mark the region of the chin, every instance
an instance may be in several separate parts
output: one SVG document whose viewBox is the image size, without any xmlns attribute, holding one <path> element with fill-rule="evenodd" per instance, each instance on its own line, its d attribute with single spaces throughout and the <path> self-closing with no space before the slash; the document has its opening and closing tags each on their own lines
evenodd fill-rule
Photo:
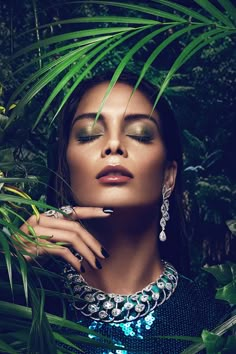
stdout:
<svg viewBox="0 0 236 354">
<path fill-rule="evenodd" d="M 84 207 L 119 208 L 128 208 L 149 207 L 152 205 L 157 205 L 158 201 L 158 197 L 153 195 L 147 195 L 147 193 L 141 193 L 137 191 L 128 191 L 127 189 L 122 191 L 121 189 L 111 190 L 112 189 L 100 193 L 96 193 L 91 190 L 85 193 L 78 193 L 74 198 L 74 199 L 78 206 Z"/>
<path fill-rule="evenodd" d="M 95 207 L 104 208 L 121 209 L 134 208 L 132 209 L 143 208 L 149 208 L 157 205 L 157 200 L 153 201 L 154 200 L 131 200 L 131 199 L 126 197 L 126 198 L 122 200 L 122 198 L 106 198 L 98 200 L 98 199 L 79 201 L 76 202 L 78 206 L 85 207 Z"/>
</svg>

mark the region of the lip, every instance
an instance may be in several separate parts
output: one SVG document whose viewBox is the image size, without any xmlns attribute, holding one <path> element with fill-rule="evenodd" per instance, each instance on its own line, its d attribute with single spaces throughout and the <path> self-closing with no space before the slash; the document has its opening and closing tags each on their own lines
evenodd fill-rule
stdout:
<svg viewBox="0 0 236 354">
<path fill-rule="evenodd" d="M 130 180 L 133 176 L 131 172 L 129 170 L 122 166 L 118 165 L 114 166 L 115 165 L 108 165 L 99 172 L 96 177 L 101 183 L 115 184 L 124 183 Z"/>
</svg>

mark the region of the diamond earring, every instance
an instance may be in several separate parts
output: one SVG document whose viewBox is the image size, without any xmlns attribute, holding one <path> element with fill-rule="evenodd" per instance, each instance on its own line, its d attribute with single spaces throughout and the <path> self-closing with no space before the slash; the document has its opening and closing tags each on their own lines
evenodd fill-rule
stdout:
<svg viewBox="0 0 236 354">
<path fill-rule="evenodd" d="M 165 185 L 164 184 L 162 191 L 162 195 L 163 201 L 161 206 L 161 210 L 162 216 L 160 221 L 160 225 L 162 229 L 162 230 L 159 235 L 159 239 L 163 242 L 166 241 L 166 235 L 165 231 L 166 223 L 170 218 L 170 216 L 168 212 L 169 208 L 169 202 L 168 198 L 170 197 L 172 191 L 170 187 L 169 188 Z"/>
</svg>

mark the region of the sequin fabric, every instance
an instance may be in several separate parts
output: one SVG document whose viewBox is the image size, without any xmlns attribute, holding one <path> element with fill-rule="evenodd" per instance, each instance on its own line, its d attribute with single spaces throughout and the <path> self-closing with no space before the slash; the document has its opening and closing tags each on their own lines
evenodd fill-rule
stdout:
<svg viewBox="0 0 236 354">
<path fill-rule="evenodd" d="M 227 311 L 228 307 L 221 302 L 211 298 L 192 281 L 185 277 L 180 275 L 178 284 L 176 290 L 167 301 L 145 316 L 134 321 L 119 323 L 105 323 L 101 321 L 95 321 L 74 310 L 72 306 L 70 308 L 70 319 L 99 333 L 112 339 L 114 343 L 123 347 L 115 350 L 111 349 L 92 347 L 86 344 L 79 344 L 79 347 L 87 354 L 136 354 L 140 353 L 145 354 L 176 354 L 180 353 L 192 343 L 189 342 L 171 339 L 160 338 L 160 336 L 200 336 L 202 329 L 206 329 L 211 330 L 219 323 L 222 317 Z M 89 338 L 94 338 L 100 340 L 91 334 Z M 80 353 L 74 349 L 73 353 Z"/>
</svg>

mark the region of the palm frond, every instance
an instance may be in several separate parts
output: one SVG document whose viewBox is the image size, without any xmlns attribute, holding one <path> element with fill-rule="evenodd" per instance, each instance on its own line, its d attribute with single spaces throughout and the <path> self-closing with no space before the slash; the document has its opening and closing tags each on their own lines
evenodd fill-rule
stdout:
<svg viewBox="0 0 236 354">
<path fill-rule="evenodd" d="M 57 47 L 56 49 L 47 51 L 46 53 L 41 56 L 41 60 L 48 58 L 52 59 L 53 60 L 55 59 L 54 56 L 58 56 L 60 52 L 66 52 L 71 50 L 72 49 L 80 47 L 81 47 L 82 50 L 84 46 L 88 46 L 96 43 L 102 41 L 106 40 L 112 37 L 112 35 L 107 35 L 109 36 L 102 36 L 94 38 L 82 40 L 78 42 L 67 44 L 69 45 L 62 45 L 62 47 Z M 37 63 L 39 59 L 37 57 L 31 60 L 30 60 L 25 64 L 21 66 L 16 70 L 15 70 L 13 74 L 15 75 L 23 71 L 27 68 L 33 64 Z M 9 99 L 12 100 L 12 99 L 13 98 Z"/>
<path fill-rule="evenodd" d="M 7 268 L 7 272 L 8 274 L 11 291 L 13 292 L 13 288 L 12 271 L 12 259 L 9 244 L 7 241 L 6 235 L 0 230 L 0 242 L 2 246 L 2 250 L 4 254 L 6 264 Z"/>
<path fill-rule="evenodd" d="M 218 1 L 220 4 L 225 10 L 228 14 L 228 16 L 232 17 L 234 24 L 236 24 L 236 9 L 232 2 L 229 0 L 218 0 Z"/>
<path fill-rule="evenodd" d="M 160 88 L 159 92 L 153 106 L 153 110 L 155 108 L 161 96 L 167 87 L 170 81 L 171 80 L 178 69 L 197 52 L 201 49 L 206 46 L 213 41 L 222 38 L 226 36 L 225 32 L 222 32 L 222 30 L 216 29 L 215 30 L 209 31 L 203 34 L 195 39 L 185 47 L 185 48 L 173 64 L 168 73 Z"/>
<path fill-rule="evenodd" d="M 41 352 L 49 352 L 49 348 L 51 354 L 56 353 L 55 348 L 51 344 L 55 341 L 65 344 L 69 344 L 71 348 L 75 348 L 79 351 L 79 347 L 70 341 L 70 335 L 73 339 L 73 334 L 78 338 L 75 342 L 80 343 L 84 342 L 98 347 L 114 349 L 124 348 L 114 344 L 111 339 L 81 325 L 76 323 L 48 313 L 46 313 L 41 323 L 44 325 L 48 323 L 47 327 L 41 327 L 42 333 L 41 331 L 38 340 L 44 340 L 44 342 L 38 342 L 38 349 L 29 337 L 29 332 L 31 325 L 32 312 L 31 308 L 24 306 L 11 303 L 10 302 L 0 301 L 0 317 L 7 316 L 8 320 L 5 333 L 0 333 L 0 338 L 8 339 L 10 341 L 6 345 L 13 342 L 12 338 L 19 338 L 22 342 L 22 346 L 26 344 L 25 341 L 28 342 L 28 348 L 29 352 L 35 352 L 34 350 Z M 93 335 L 94 339 L 92 339 L 86 336 L 82 336 L 80 334 Z M 35 333 L 31 332 L 30 337 L 35 341 Z M 49 330 L 48 334 L 44 331 Z M 36 327 L 35 330 L 39 333 Z M 73 352 L 73 350 L 69 352 Z"/>
<path fill-rule="evenodd" d="M 143 18 L 128 17 L 116 16 L 96 16 L 92 17 L 88 17 L 74 18 L 65 20 L 61 20 L 53 22 L 48 23 L 37 27 L 39 30 L 50 27 L 54 27 L 60 25 L 76 24 L 85 23 L 114 23 L 118 24 L 123 23 L 127 24 L 149 25 L 154 25 L 159 24 L 162 22 L 155 20 Z M 18 38 L 30 33 L 34 31 L 36 29 L 31 29 L 17 35 L 16 38 Z"/>
<path fill-rule="evenodd" d="M 96 64 L 110 52 L 117 47 L 122 43 L 138 34 L 141 31 L 145 30 L 147 28 L 142 28 L 135 32 L 127 34 L 126 36 L 122 37 L 117 41 L 109 46 L 98 56 L 92 61 L 92 63 L 87 66 L 75 81 L 72 86 L 67 93 L 61 103 L 55 115 L 54 116 L 54 120 L 74 90 L 84 78 L 92 69 Z M 83 64 L 85 67 L 85 62 Z M 38 120 L 35 122 L 38 123 Z M 34 124 L 33 129 L 35 126 Z"/>
<path fill-rule="evenodd" d="M 23 83 L 13 94 L 9 101 L 8 106 L 17 99 L 21 93 L 25 92 L 16 107 L 11 113 L 6 129 L 22 113 L 24 108 L 37 94 L 54 80 L 58 80 L 63 70 L 67 71 L 63 78 L 58 82 L 43 106 L 34 125 L 38 124 L 42 117 L 59 93 L 63 91 L 70 80 L 75 80 L 70 89 L 66 93 L 54 116 L 53 121 L 73 90 L 93 68 L 97 64 L 111 51 L 129 40 L 141 31 L 150 30 L 150 35 L 145 34 L 134 46 L 129 48 L 129 53 L 123 57 L 116 71 L 106 94 L 107 98 L 112 87 L 129 61 L 142 47 L 141 43 L 149 44 L 155 37 L 155 33 L 162 33 L 177 26 L 178 30 L 171 34 L 158 45 L 149 56 L 148 60 L 144 64 L 136 87 L 157 57 L 169 45 L 175 40 L 185 35 L 194 29 L 198 29 L 194 38 L 174 62 L 161 86 L 157 101 L 168 85 L 174 74 L 181 68 L 184 63 L 192 57 L 190 48 L 194 49 L 192 53 L 196 53 L 214 40 L 209 33 L 209 41 L 205 34 L 215 29 L 222 30 L 222 37 L 231 35 L 236 32 L 230 17 L 234 17 L 235 8 L 230 1 L 220 1 L 226 13 L 220 10 L 209 1 L 195 0 L 201 9 L 205 11 L 206 15 L 190 8 L 168 0 L 153 0 L 149 6 L 132 4 L 114 1 L 71 1 L 70 4 L 97 4 L 129 10 L 142 14 L 138 18 L 127 16 L 101 16 L 76 18 L 53 22 L 39 27 L 43 29 L 51 26 L 73 24 L 92 23 L 101 23 L 120 24 L 116 27 L 100 28 L 93 28 L 56 35 L 36 42 L 18 51 L 12 56 L 12 60 L 20 56 L 25 55 L 41 47 L 46 49 L 46 53 L 41 53 L 40 59 L 48 59 L 59 53 L 66 52 L 63 56 L 45 65 L 39 70 L 28 78 Z M 37 62 L 38 58 L 34 58 L 21 68 L 24 69 Z M 58 48 L 50 50 L 50 46 L 55 44 Z M 76 43 L 66 43 L 66 42 L 76 40 Z M 33 83 L 31 89 L 26 88 Z M 147 15 L 154 18 L 146 18 Z M 126 27 L 121 26 L 126 23 Z"/>
<path fill-rule="evenodd" d="M 111 27 L 107 28 L 104 28 L 90 29 L 72 32 L 58 35 L 42 40 L 41 40 L 26 47 L 12 55 L 11 59 L 13 60 L 22 55 L 24 55 L 38 48 L 39 47 L 46 47 L 52 44 L 63 42 L 70 40 L 77 40 L 78 38 L 82 38 L 92 36 L 108 35 L 125 32 L 131 31 L 137 29 L 134 27 Z"/>
<path fill-rule="evenodd" d="M 210 19 L 189 8 L 179 4 L 172 1 L 164 0 L 151 0 L 155 3 L 159 3 L 158 4 L 164 5 L 170 8 L 178 11 L 190 17 L 198 20 L 206 24 L 211 24 L 212 22 Z"/>
<path fill-rule="evenodd" d="M 210 13 L 210 15 L 217 19 L 223 24 L 232 28 L 234 28 L 234 26 L 229 17 L 224 14 L 215 6 L 209 1 L 207 0 L 193 0 L 208 12 Z"/>
</svg>

